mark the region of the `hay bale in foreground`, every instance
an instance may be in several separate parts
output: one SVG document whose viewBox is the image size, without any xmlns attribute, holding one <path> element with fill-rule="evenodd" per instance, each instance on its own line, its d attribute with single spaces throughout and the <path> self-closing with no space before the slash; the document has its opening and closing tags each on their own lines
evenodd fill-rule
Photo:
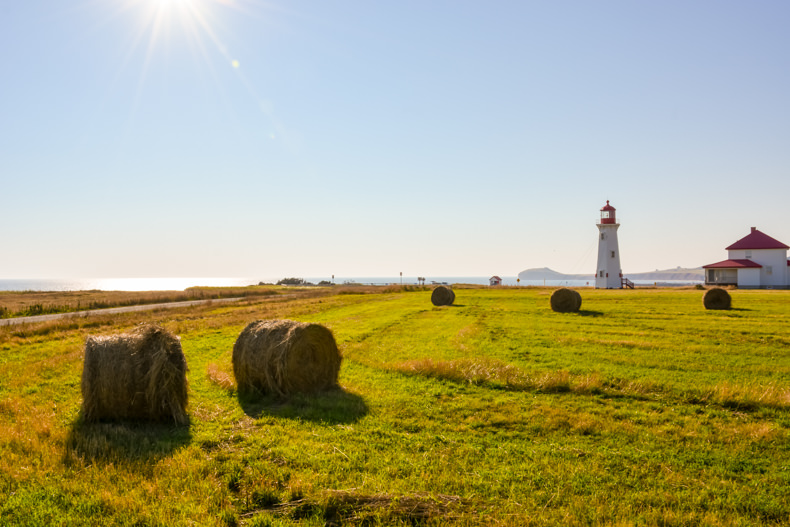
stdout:
<svg viewBox="0 0 790 527">
<path fill-rule="evenodd" d="M 572 290 L 576 297 L 577 302 L 576 311 L 576 312 L 580 311 L 580 310 L 582 303 L 582 298 L 579 292 L 575 290 Z"/>
<path fill-rule="evenodd" d="M 434 306 L 447 306 L 452 305 L 455 299 L 455 294 L 453 290 L 447 286 L 439 285 L 433 291 L 431 297 L 431 301 Z"/>
<path fill-rule="evenodd" d="M 186 373 L 188 369 L 179 338 L 160 326 L 146 324 L 139 326 L 129 333 L 110 336 L 90 337 L 86 339 L 81 389 L 83 398 L 82 414 L 85 421 L 90 422 L 102 419 L 140 419 L 158 421 L 173 421 L 178 424 L 186 424 L 188 420 L 186 412 L 188 398 Z"/>
<path fill-rule="evenodd" d="M 234 345 L 232 359 L 234 373 L 239 391 L 243 393 L 259 393 L 285 396 L 295 393 L 313 393 L 337 386 L 341 356 L 331 331 L 322 325 L 305 323 L 288 320 L 253 321 L 242 331 Z"/>
<path fill-rule="evenodd" d="M 550 298 L 550 304 L 553 311 L 562 313 L 579 312 L 582 301 L 581 294 L 574 290 L 566 288 L 560 288 L 553 292 Z"/>
<path fill-rule="evenodd" d="M 731 296 L 727 291 L 721 288 L 712 288 L 707 290 L 703 296 L 703 304 L 706 309 L 711 310 L 727 310 L 731 308 Z"/>
</svg>

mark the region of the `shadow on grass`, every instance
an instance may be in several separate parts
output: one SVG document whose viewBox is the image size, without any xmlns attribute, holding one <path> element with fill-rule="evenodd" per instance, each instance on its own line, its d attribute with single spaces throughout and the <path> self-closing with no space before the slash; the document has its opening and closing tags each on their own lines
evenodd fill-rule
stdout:
<svg viewBox="0 0 790 527">
<path fill-rule="evenodd" d="M 356 422 L 369 413 L 369 408 L 361 396 L 347 392 L 340 388 L 330 390 L 313 394 L 295 394 L 286 399 L 275 396 L 237 393 L 239 403 L 246 415 L 256 418 L 266 415 L 287 418 L 299 419 L 330 424 L 346 424 Z"/>
<path fill-rule="evenodd" d="M 113 463 L 121 461 L 154 461 L 169 456 L 176 450 L 189 444 L 192 438 L 189 424 L 181 425 L 141 421 L 112 421 L 92 423 L 85 423 L 81 417 L 72 425 L 66 440 L 63 459 L 65 464 L 71 464 L 81 460 L 92 463 Z"/>
<path fill-rule="evenodd" d="M 604 313 L 599 311 L 587 310 L 583 310 L 583 309 L 578 312 L 579 317 L 580 316 L 599 317 L 604 315 Z"/>
</svg>

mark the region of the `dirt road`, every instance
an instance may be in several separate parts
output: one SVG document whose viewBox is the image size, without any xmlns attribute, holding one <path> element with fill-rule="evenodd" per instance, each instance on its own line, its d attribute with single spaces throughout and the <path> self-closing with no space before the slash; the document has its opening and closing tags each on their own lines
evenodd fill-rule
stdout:
<svg viewBox="0 0 790 527">
<path fill-rule="evenodd" d="M 210 303 L 225 303 L 239 301 L 243 297 L 229 298 L 173 302 L 152 304 L 138 305 L 73 312 L 42 315 L 35 316 L 0 319 L 0 326 L 14 325 L 18 324 L 33 323 L 68 318 L 85 317 L 93 315 L 98 315 L 122 313 L 128 312 L 186 307 Z"/>
</svg>

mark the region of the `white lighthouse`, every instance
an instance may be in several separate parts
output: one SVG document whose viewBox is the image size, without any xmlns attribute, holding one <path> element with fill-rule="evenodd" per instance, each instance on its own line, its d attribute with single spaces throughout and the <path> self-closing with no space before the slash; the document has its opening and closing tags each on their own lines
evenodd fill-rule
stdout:
<svg viewBox="0 0 790 527">
<path fill-rule="evenodd" d="M 597 225 L 599 233 L 598 259 L 595 283 L 595 288 L 617 289 L 622 288 L 622 271 L 620 265 L 620 258 L 617 235 L 617 231 L 620 225 L 616 222 L 615 208 L 611 206 L 607 200 L 606 204 L 601 210 L 601 219 Z"/>
</svg>

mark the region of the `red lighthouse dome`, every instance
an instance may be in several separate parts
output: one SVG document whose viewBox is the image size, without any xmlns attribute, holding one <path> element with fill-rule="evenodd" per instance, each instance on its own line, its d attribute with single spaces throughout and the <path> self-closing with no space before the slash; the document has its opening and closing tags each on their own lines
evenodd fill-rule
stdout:
<svg viewBox="0 0 790 527">
<path fill-rule="evenodd" d="M 609 200 L 607 200 L 606 204 L 601 210 L 601 224 L 616 224 L 615 208 L 609 204 Z"/>
</svg>

